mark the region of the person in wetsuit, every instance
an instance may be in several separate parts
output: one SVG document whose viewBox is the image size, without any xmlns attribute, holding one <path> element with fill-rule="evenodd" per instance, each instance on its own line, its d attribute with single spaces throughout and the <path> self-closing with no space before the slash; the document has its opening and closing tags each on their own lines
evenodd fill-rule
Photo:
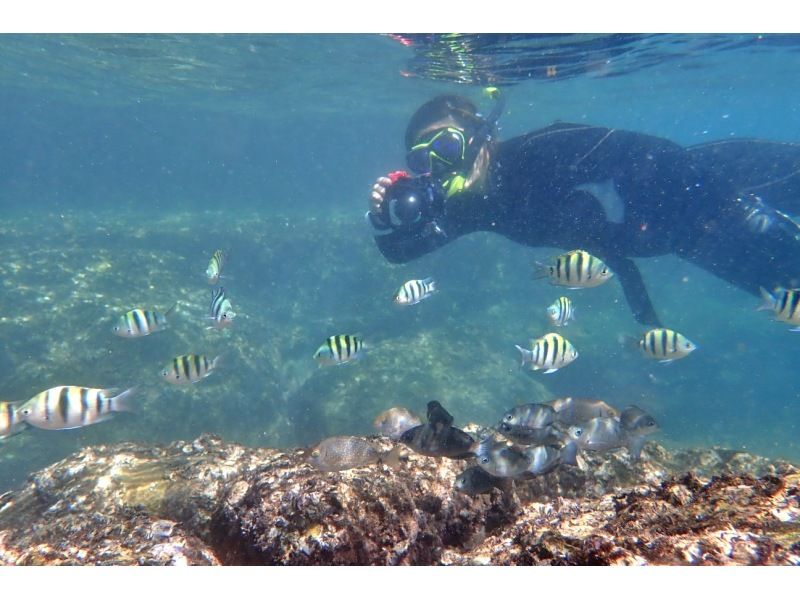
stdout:
<svg viewBox="0 0 800 598">
<path fill-rule="evenodd" d="M 640 324 L 661 326 L 633 258 L 674 254 L 757 296 L 760 288 L 795 287 L 800 283 L 800 228 L 786 213 L 800 214 L 800 149 L 799 145 L 751 140 L 721 141 L 687 148 L 655 136 L 604 127 L 561 122 L 505 141 L 496 141 L 496 121 L 502 110 L 501 100 L 487 119 L 479 116 L 475 106 L 462 96 L 444 95 L 425 103 L 411 118 L 405 134 L 408 167 L 419 179 L 401 170 L 379 178 L 372 191 L 368 215 L 379 251 L 392 263 L 408 262 L 474 231 L 492 231 L 531 247 L 552 246 L 563 250 L 584 249 L 605 261 L 619 279 L 628 303 Z M 416 191 L 393 198 L 397 186 L 413 183 Z"/>
</svg>

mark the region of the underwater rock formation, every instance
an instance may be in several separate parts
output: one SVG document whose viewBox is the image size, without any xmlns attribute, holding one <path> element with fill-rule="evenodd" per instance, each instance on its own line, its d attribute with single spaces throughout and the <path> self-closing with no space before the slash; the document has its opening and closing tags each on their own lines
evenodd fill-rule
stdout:
<svg viewBox="0 0 800 598">
<path fill-rule="evenodd" d="M 89 447 L 34 474 L 20 490 L 0 496 L 0 564 L 690 564 L 800 564 L 800 474 L 793 466 L 737 452 L 711 449 L 671 452 L 650 441 L 644 449 L 644 462 L 632 466 L 626 452 L 584 456 L 581 468 L 565 468 L 529 482 L 516 483 L 514 492 L 469 496 L 453 491 L 454 478 L 472 462 L 409 455 L 396 470 L 380 464 L 339 472 L 319 472 L 305 462 L 301 451 L 249 448 L 205 435 L 192 442 L 180 441 L 163 447 L 128 444 Z M 378 449 L 391 449 L 391 441 L 373 439 Z"/>
</svg>

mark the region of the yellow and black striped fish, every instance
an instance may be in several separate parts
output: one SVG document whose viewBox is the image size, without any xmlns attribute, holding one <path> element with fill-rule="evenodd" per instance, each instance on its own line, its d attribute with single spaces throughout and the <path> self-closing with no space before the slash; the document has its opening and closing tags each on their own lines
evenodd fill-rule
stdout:
<svg viewBox="0 0 800 598">
<path fill-rule="evenodd" d="M 25 426 L 25 422 L 20 418 L 19 409 L 23 402 L 0 402 L 0 440 L 4 439 L 20 432 Z"/>
<path fill-rule="evenodd" d="M 550 333 L 531 341 L 531 351 L 515 345 L 520 352 L 522 360 L 521 367 L 530 364 L 531 369 L 536 370 L 545 369 L 545 374 L 551 373 L 573 362 L 578 356 L 578 352 L 575 348 L 567 339 L 556 333 Z"/>
<path fill-rule="evenodd" d="M 190 384 L 195 383 L 209 376 L 217 366 L 221 356 L 216 356 L 213 360 L 209 360 L 205 355 L 188 354 L 176 357 L 169 362 L 161 371 L 161 376 L 168 382 L 172 384 Z"/>
<path fill-rule="evenodd" d="M 116 412 L 132 411 L 130 400 L 135 389 L 131 388 L 115 395 L 116 390 L 81 387 L 77 386 L 57 386 L 41 392 L 20 406 L 18 412 L 23 421 L 35 427 L 51 430 L 73 429 L 105 421 L 113 417 Z"/>
<path fill-rule="evenodd" d="M 682 358 L 686 356 L 697 348 L 695 344 L 683 335 L 673 330 L 662 328 L 655 328 L 644 333 L 638 342 L 639 348 L 646 357 L 666 363 Z"/>
<path fill-rule="evenodd" d="M 138 308 L 129 311 L 122 315 L 112 329 L 113 333 L 119 336 L 127 338 L 133 338 L 146 336 L 165 329 L 168 325 L 167 318 L 174 310 L 177 304 L 176 302 L 166 313 L 162 314 L 154 310 L 146 310 Z"/>
<path fill-rule="evenodd" d="M 574 319 L 574 308 L 572 302 L 568 297 L 562 296 L 557 299 L 554 303 L 547 308 L 547 315 L 552 324 L 556 326 L 566 326 L 569 320 Z"/>
<path fill-rule="evenodd" d="M 406 281 L 397 292 L 395 298 L 395 302 L 400 305 L 414 305 L 429 297 L 437 291 L 436 284 L 433 278 L 428 278 L 424 279 Z"/>
<path fill-rule="evenodd" d="M 209 262 L 206 272 L 206 276 L 209 284 L 216 284 L 221 276 L 223 268 L 227 261 L 227 253 L 222 250 L 216 250 L 213 254 Z"/>
<path fill-rule="evenodd" d="M 772 310 L 777 320 L 791 324 L 795 326 L 791 331 L 800 331 L 800 289 L 787 289 L 779 288 L 775 290 L 775 295 L 771 294 L 762 287 L 760 287 L 763 302 L 757 311 L 766 310 Z"/>
<path fill-rule="evenodd" d="M 232 309 L 232 305 L 226 295 L 223 287 L 211 291 L 211 302 L 209 319 L 213 320 L 213 328 L 222 329 L 232 324 L 236 314 Z"/>
<path fill-rule="evenodd" d="M 366 347 L 362 339 L 354 335 L 349 335 L 342 334 L 329 337 L 318 349 L 314 354 L 314 358 L 321 365 L 336 365 L 346 363 L 361 358 Z"/>
<path fill-rule="evenodd" d="M 603 261 L 583 250 L 573 250 L 555 258 L 554 262 L 550 265 L 538 264 L 539 268 L 534 278 L 549 277 L 552 284 L 575 289 L 595 287 L 607 281 L 614 275 Z"/>
</svg>

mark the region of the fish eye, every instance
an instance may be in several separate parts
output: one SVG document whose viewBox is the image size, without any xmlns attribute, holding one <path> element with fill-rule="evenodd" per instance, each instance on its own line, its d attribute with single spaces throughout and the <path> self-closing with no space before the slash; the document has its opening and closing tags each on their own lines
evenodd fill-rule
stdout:
<svg viewBox="0 0 800 598">
<path fill-rule="evenodd" d="M 485 457 L 485 456 L 480 459 L 480 460 L 482 464 L 488 464 L 490 461 L 489 457 Z"/>
<path fill-rule="evenodd" d="M 580 437 L 582 434 L 582 429 L 576 429 L 574 433 L 576 437 Z"/>
<path fill-rule="evenodd" d="M 504 417 L 504 421 L 508 422 L 510 423 L 513 419 L 513 415 L 509 414 Z"/>
<path fill-rule="evenodd" d="M 21 414 L 24 416 L 30 415 L 31 411 L 30 409 L 26 409 L 21 411 Z"/>
<path fill-rule="evenodd" d="M 686 342 L 688 343 L 685 344 L 685 348 L 691 348 L 691 343 Z"/>
</svg>

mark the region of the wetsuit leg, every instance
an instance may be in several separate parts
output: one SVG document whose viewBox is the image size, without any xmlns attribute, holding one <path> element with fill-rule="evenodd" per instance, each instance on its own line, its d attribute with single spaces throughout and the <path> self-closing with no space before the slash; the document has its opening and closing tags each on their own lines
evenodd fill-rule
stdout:
<svg viewBox="0 0 800 598">
<path fill-rule="evenodd" d="M 628 304 L 637 322 L 648 326 L 661 327 L 660 320 L 656 314 L 640 272 L 636 265 L 631 259 L 604 255 L 603 258 L 619 280 Z"/>
<path fill-rule="evenodd" d="M 756 195 L 745 195 L 741 197 L 729 197 L 716 202 L 707 196 L 703 202 L 699 202 L 684 216 L 687 227 L 686 234 L 682 235 L 676 254 L 713 274 L 757 296 L 761 287 L 771 290 L 778 286 L 792 288 L 800 285 L 800 226 L 785 214 L 770 207 Z"/>
</svg>

